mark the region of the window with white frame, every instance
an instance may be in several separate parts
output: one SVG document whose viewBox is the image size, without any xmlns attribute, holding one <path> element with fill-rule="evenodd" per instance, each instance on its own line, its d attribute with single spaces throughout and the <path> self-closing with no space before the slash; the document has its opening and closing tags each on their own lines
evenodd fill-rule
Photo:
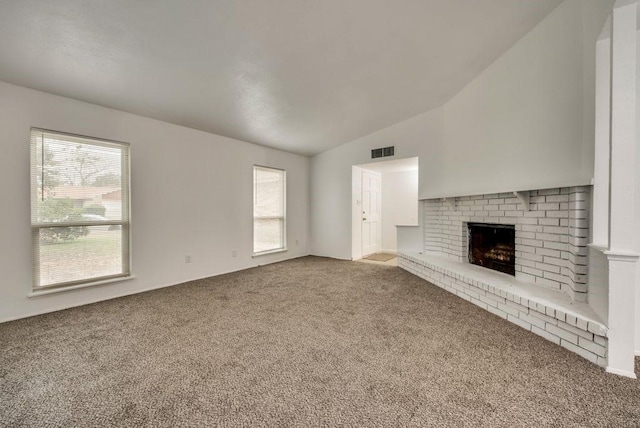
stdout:
<svg viewBox="0 0 640 428">
<path fill-rule="evenodd" d="M 254 182 L 253 203 L 253 249 L 254 255 L 286 250 L 286 171 L 277 169 L 258 166 L 254 166 L 253 175 Z"/>
<path fill-rule="evenodd" d="M 31 219 L 34 256 L 34 290 L 94 283 L 130 276 L 129 211 L 129 144 L 36 129 L 31 130 Z"/>
</svg>

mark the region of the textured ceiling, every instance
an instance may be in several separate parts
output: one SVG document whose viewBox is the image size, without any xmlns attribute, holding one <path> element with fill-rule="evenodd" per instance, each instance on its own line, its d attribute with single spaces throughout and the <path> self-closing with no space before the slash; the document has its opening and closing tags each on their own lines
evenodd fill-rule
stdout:
<svg viewBox="0 0 640 428">
<path fill-rule="evenodd" d="M 0 0 L 0 80 L 259 144 L 307 155 L 314 154 L 383 128 L 443 104 L 555 8 L 561 0 L 279 0 L 275 1 L 241 0 L 120 0 L 98 1 L 76 0 Z"/>
</svg>

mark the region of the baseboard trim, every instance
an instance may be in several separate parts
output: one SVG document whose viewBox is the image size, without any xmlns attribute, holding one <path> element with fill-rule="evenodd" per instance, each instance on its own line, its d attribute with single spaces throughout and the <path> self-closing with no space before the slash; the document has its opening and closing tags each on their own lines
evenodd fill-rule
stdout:
<svg viewBox="0 0 640 428">
<path fill-rule="evenodd" d="M 604 370 L 609 373 L 618 375 L 634 379 L 637 379 L 636 373 L 623 370 L 608 367 Z"/>
<path fill-rule="evenodd" d="M 257 263 L 250 266 L 226 271 L 210 275 L 200 276 L 175 282 L 158 285 L 132 291 L 128 291 L 104 298 L 91 299 L 85 302 L 68 306 L 62 306 L 50 309 L 28 313 L 24 315 L 10 317 L 0 318 L 0 324 L 46 314 L 79 307 L 110 300 L 147 292 L 159 289 L 178 285 L 207 278 L 212 278 L 218 276 L 255 268 L 262 266 L 286 261 L 309 256 L 312 254 L 304 254 L 282 259 L 275 260 L 267 262 Z M 70 293 L 82 291 L 82 288 L 77 290 L 69 290 Z M 46 296 L 41 296 L 38 298 L 46 298 Z"/>
</svg>

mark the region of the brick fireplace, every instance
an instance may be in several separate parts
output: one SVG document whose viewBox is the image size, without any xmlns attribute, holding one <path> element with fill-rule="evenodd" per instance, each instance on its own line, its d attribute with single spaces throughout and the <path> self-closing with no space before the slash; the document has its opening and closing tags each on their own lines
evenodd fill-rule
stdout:
<svg viewBox="0 0 640 428">
<path fill-rule="evenodd" d="M 589 197 L 590 187 L 582 186 L 529 191 L 527 203 L 513 193 L 505 193 L 458 197 L 446 200 L 434 199 L 424 201 L 424 216 L 425 250 L 438 252 L 459 261 L 468 261 L 468 223 L 484 223 L 510 225 L 515 227 L 515 276 L 519 279 L 566 292 L 575 300 L 586 301 L 588 224 Z"/>
<path fill-rule="evenodd" d="M 423 200 L 423 239 L 420 251 L 398 250 L 398 266 L 490 312 L 572 351 L 603 367 L 607 361 L 607 328 L 588 304 L 587 274 L 589 225 L 589 185 L 528 191 Z M 511 230 L 514 235 L 515 253 L 513 272 L 503 273 L 470 263 L 470 228 L 479 224 L 493 226 L 497 229 Z M 483 251 L 491 251 L 490 244 Z"/>
</svg>

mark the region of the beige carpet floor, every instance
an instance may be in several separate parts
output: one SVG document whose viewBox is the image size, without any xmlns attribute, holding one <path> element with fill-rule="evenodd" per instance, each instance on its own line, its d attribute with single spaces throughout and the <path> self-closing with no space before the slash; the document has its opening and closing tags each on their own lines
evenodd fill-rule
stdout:
<svg viewBox="0 0 640 428">
<path fill-rule="evenodd" d="M 624 427 L 640 426 L 640 382 L 604 373 L 602 369 L 569 352 L 395 267 L 308 257 L 0 325 L 0 427 L 141 426 L 414 426 L 554 427 L 591 426 Z"/>
</svg>

